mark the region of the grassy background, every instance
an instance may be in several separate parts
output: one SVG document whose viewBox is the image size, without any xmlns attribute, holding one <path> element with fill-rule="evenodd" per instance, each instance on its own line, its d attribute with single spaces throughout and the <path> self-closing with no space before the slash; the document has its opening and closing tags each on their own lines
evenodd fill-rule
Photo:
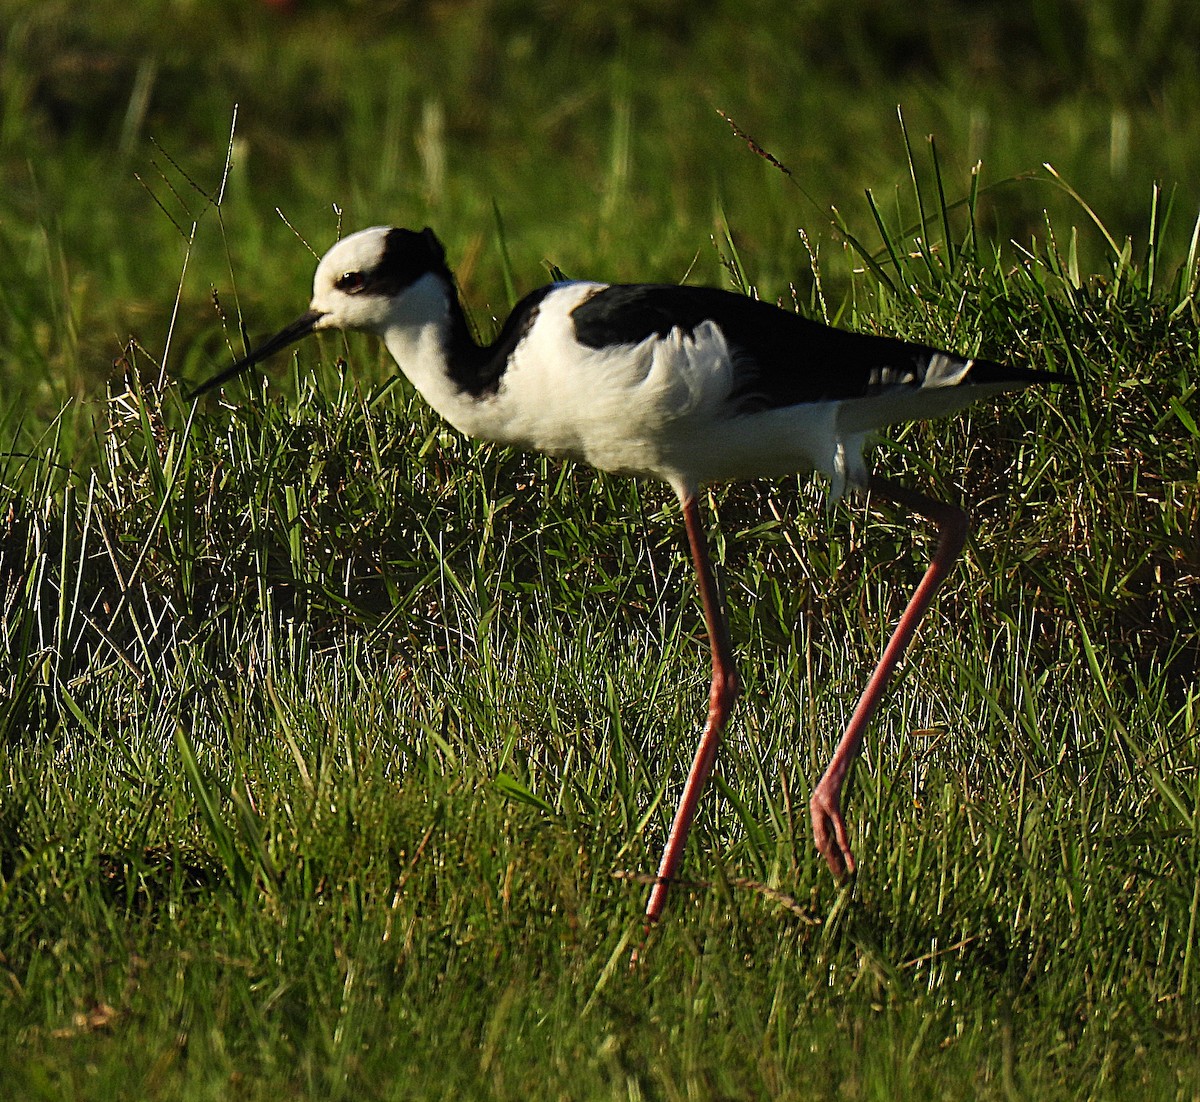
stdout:
<svg viewBox="0 0 1200 1102">
<path fill-rule="evenodd" d="M 16 1098 L 502 1097 L 1195 1097 L 1200 1088 L 1197 666 L 1200 661 L 1196 283 L 1197 15 L 1186 4 L 938 3 L 915 15 L 882 3 L 460 3 L 432 5 L 0 4 L 0 445 L 0 1076 Z M 390 221 L 439 229 L 482 331 L 552 263 L 577 276 L 740 283 L 841 323 L 1075 372 L 1086 384 L 895 433 L 878 466 L 972 507 L 973 540 L 874 727 L 849 805 L 862 874 L 840 893 L 808 841 L 806 797 L 929 547 L 905 520 L 825 503 L 808 478 L 714 492 L 713 530 L 747 687 L 688 855 L 692 887 L 677 892 L 641 976 L 625 970 L 646 889 L 695 737 L 707 683 L 705 646 L 676 514 L 665 490 L 467 442 L 438 424 L 371 341 L 327 339 L 227 404 L 188 410 L 170 379 L 199 377 L 303 308 L 316 252 L 345 228 Z M 792 171 L 755 155 L 718 108 Z"/>
</svg>

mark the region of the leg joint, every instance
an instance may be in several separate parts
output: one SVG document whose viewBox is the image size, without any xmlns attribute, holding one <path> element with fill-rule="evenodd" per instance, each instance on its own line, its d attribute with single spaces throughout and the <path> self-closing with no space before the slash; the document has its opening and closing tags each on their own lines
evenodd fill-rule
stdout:
<svg viewBox="0 0 1200 1102">
<path fill-rule="evenodd" d="M 741 681 L 736 669 L 714 669 L 710 695 L 712 705 L 719 707 L 723 710 L 727 710 L 732 707 L 741 692 Z"/>
</svg>

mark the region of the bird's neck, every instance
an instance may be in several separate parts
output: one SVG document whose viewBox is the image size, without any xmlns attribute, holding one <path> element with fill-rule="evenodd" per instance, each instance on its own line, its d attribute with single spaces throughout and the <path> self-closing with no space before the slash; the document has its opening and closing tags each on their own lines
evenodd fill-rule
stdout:
<svg viewBox="0 0 1200 1102">
<path fill-rule="evenodd" d="M 480 413 L 488 398 L 496 393 L 504 364 L 497 365 L 491 347 L 481 347 L 475 340 L 449 273 L 425 276 L 412 287 L 403 299 L 403 311 L 391 318 L 381 334 L 390 352 L 410 380 L 431 406 L 457 428 L 469 434 L 488 437 L 494 434 L 481 429 Z"/>
</svg>

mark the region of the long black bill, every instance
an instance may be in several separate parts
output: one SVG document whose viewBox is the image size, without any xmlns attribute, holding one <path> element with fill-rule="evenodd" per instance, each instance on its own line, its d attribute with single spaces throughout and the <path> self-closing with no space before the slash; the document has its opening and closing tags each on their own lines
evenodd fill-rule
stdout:
<svg viewBox="0 0 1200 1102">
<path fill-rule="evenodd" d="M 192 401 L 240 374 L 279 351 L 312 333 L 318 322 L 324 315 L 321 311 L 309 310 L 260 346 L 213 377 L 185 394 L 185 400 Z"/>
</svg>

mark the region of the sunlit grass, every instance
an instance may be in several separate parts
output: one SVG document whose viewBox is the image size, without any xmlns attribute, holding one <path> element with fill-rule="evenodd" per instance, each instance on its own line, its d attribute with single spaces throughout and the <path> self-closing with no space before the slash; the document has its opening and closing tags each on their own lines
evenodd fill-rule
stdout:
<svg viewBox="0 0 1200 1102">
<path fill-rule="evenodd" d="M 881 470 L 952 499 L 974 518 L 966 554 L 949 580 L 874 724 L 849 797 L 860 875 L 840 892 L 810 845 L 806 799 L 930 547 L 910 522 L 862 503 L 831 504 L 808 477 L 715 490 L 706 497 L 745 687 L 675 893 L 640 974 L 626 968 L 653 870 L 696 736 L 707 692 L 707 650 L 677 512 L 667 489 L 463 440 L 438 421 L 367 339 L 324 339 L 221 398 L 183 405 L 175 380 L 196 379 L 239 345 L 303 308 L 312 263 L 292 238 L 264 228 L 273 204 L 236 166 L 218 209 L 229 119 L 202 97 L 149 188 L 145 262 L 157 275 L 145 284 L 104 224 L 116 218 L 92 191 L 96 254 L 72 252 L 79 209 L 0 228 L 34 279 L 4 282 L 4 378 L 11 377 L 0 458 L 0 1081 L 16 1097 L 1191 1097 L 1199 1089 L 1197 983 L 1200 982 L 1196 216 L 1166 190 L 1137 195 L 1138 236 L 1131 245 L 1067 164 L 1011 188 L 1016 212 L 1055 202 L 1015 245 L 994 231 L 984 171 L 894 127 L 870 201 L 840 198 L 837 233 L 787 178 L 718 121 L 719 140 L 754 175 L 762 207 L 735 189 L 641 239 L 638 202 L 648 180 L 673 197 L 683 185 L 643 158 L 662 143 L 629 82 L 608 71 L 581 119 L 597 150 L 583 175 L 604 222 L 535 222 L 528 183 L 468 188 L 456 126 L 438 107 L 418 115 L 421 155 L 385 145 L 377 181 L 357 186 L 402 222 L 446 215 L 445 233 L 481 332 L 502 312 L 508 285 L 532 287 L 545 257 L 574 274 L 728 279 L 847 324 L 1075 374 L 1080 387 L 1016 397 L 898 432 L 874 454 Z M 333 234 L 324 214 L 346 181 L 314 152 L 280 200 Z M 117 299 L 154 300 L 154 330 L 133 341 L 88 332 Z M 345 142 L 379 134 L 366 93 Z M 797 237 L 776 256 L 771 224 L 805 227 L 815 258 Z M 801 162 L 748 119 L 738 120 L 794 172 Z M 390 92 L 389 134 L 401 133 L 413 99 Z M 1065 27 L 1041 4 L 1045 50 Z M 248 16 L 253 54 L 278 45 Z M 169 311 L 183 270 L 182 309 L 168 346 Z M 280 79 L 304 69 L 301 47 L 280 60 Z M 113 258 L 111 284 L 97 280 L 92 255 Z"/>
</svg>

